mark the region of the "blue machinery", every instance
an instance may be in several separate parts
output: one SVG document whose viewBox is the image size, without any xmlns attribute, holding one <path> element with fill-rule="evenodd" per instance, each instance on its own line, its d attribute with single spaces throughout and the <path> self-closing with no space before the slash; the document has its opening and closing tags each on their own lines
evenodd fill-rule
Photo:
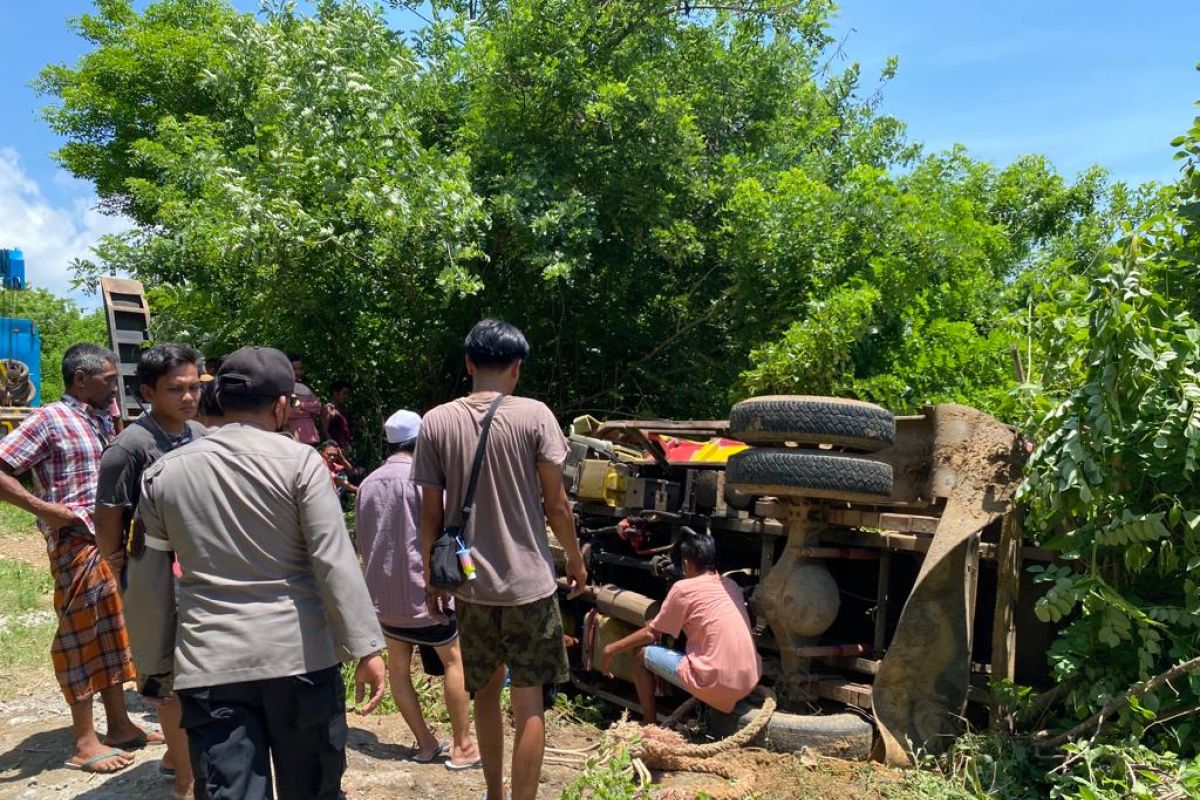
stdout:
<svg viewBox="0 0 1200 800">
<path fill-rule="evenodd" d="M 6 315 L 0 317 L 0 435 L 16 426 L 28 413 L 29 407 L 40 405 L 41 353 L 40 333 L 32 320 L 15 316 L 15 293 L 26 288 L 24 255 L 20 249 L 0 249 L 0 282 Z"/>
</svg>

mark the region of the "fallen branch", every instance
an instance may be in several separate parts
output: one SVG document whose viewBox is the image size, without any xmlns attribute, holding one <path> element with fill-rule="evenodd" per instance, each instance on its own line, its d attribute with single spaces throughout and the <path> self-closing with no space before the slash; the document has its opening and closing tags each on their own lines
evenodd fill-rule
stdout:
<svg viewBox="0 0 1200 800">
<path fill-rule="evenodd" d="M 1018 729 L 1028 725 L 1032 727 L 1038 724 L 1052 706 L 1071 690 L 1081 679 L 1081 675 L 1075 674 L 1034 697 L 1027 707 L 1016 712 L 1015 719 Z"/>
<path fill-rule="evenodd" d="M 1161 686 L 1200 667 L 1200 655 L 1190 660 L 1180 663 L 1142 683 L 1136 684 L 1109 702 L 1099 711 L 1060 735 L 1047 738 L 1049 731 L 1040 731 L 1034 738 L 1040 748 L 1047 749 L 1057 748 L 1080 735 L 1095 724 L 1097 733 L 1111 716 L 1124 707 L 1131 698 L 1139 697 L 1155 690 Z"/>
</svg>

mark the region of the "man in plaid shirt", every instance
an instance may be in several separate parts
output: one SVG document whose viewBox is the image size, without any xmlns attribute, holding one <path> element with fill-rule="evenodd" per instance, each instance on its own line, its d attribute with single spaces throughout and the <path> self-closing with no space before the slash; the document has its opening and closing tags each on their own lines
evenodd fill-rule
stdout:
<svg viewBox="0 0 1200 800">
<path fill-rule="evenodd" d="M 50 651 L 56 675 L 71 710 L 75 750 L 65 766 L 104 774 L 125 769 L 133 760 L 127 750 L 163 741 L 159 732 L 148 734 L 133 724 L 125 709 L 122 684 L 135 678 L 116 577 L 96 546 L 92 516 L 102 449 L 115 432 L 107 409 L 116 395 L 118 372 L 113 352 L 92 344 L 75 344 L 64 353 L 62 368 L 66 391 L 61 400 L 34 411 L 20 427 L 0 440 L 0 499 L 36 515 L 47 543 L 51 572 L 55 580 L 54 604 L 60 622 Z M 92 725 L 93 696 L 98 693 L 104 703 L 108 725 L 106 742 L 102 743 Z M 34 494 L 27 492 L 15 476 L 32 471 Z"/>
</svg>

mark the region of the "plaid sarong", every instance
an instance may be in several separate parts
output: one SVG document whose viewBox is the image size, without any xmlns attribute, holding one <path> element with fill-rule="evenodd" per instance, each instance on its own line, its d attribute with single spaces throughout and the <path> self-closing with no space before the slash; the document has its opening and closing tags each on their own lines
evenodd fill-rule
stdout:
<svg viewBox="0 0 1200 800">
<path fill-rule="evenodd" d="M 100 691 L 134 679 L 135 675 L 119 590 L 115 577 L 90 536 L 74 529 L 64 529 L 54 538 L 50 555 L 51 572 L 55 582 L 54 605 L 60 623 L 51 647 L 51 656 L 56 677 L 69 704 L 87 700 Z"/>
</svg>

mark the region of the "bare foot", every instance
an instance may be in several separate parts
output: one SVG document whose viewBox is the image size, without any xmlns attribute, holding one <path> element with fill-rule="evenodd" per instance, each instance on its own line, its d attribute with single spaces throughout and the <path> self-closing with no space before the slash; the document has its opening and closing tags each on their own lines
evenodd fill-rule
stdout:
<svg viewBox="0 0 1200 800">
<path fill-rule="evenodd" d="M 437 739 L 432 737 L 429 743 L 417 746 L 417 751 L 411 759 L 418 763 L 429 763 L 443 756 L 448 748 L 449 744 L 447 741 Z"/>
<path fill-rule="evenodd" d="M 172 797 L 176 800 L 194 800 L 193 787 L 190 782 L 181 786 L 177 780 L 172 789 Z"/>
<path fill-rule="evenodd" d="M 147 746 L 162 746 L 166 744 L 165 737 L 161 731 L 145 731 L 133 725 L 126 727 L 112 728 L 99 740 L 108 747 L 116 747 L 128 750 L 135 750 Z"/>
<path fill-rule="evenodd" d="M 472 765 L 480 759 L 479 749 L 473 741 L 466 747 L 454 747 L 451 754 L 450 763 L 455 766 L 462 765 Z"/>
</svg>

